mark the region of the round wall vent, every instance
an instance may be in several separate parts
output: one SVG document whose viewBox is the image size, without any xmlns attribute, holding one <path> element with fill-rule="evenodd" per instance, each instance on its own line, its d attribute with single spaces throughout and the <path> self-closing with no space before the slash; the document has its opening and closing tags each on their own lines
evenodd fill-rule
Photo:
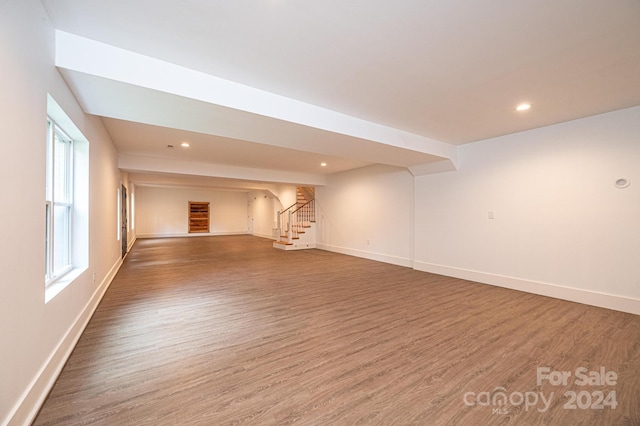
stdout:
<svg viewBox="0 0 640 426">
<path fill-rule="evenodd" d="M 625 178 L 620 178 L 615 181 L 615 186 L 620 189 L 621 189 L 629 187 L 631 181 Z"/>
</svg>

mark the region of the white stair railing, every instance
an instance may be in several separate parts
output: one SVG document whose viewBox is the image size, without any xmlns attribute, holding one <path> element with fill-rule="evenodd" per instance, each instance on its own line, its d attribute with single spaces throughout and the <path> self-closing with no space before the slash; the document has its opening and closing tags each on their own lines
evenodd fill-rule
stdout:
<svg viewBox="0 0 640 426">
<path fill-rule="evenodd" d="M 304 228 L 309 227 L 312 222 L 315 222 L 315 199 L 312 200 L 300 206 L 297 203 L 278 213 L 277 227 L 278 225 L 278 241 L 283 242 L 290 243 L 294 240 L 299 238 L 299 234 L 302 233 Z"/>
</svg>

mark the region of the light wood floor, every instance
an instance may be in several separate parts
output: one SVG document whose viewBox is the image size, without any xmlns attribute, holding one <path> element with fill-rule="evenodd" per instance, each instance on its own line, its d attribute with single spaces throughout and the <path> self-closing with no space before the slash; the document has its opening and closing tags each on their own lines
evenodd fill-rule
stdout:
<svg viewBox="0 0 640 426">
<path fill-rule="evenodd" d="M 269 240 L 246 236 L 138 240 L 87 328 L 37 418 L 36 425 L 292 425 L 428 425 L 465 424 L 640 425 L 640 316 L 622 313 L 416 271 L 405 268 L 318 250 L 287 252 L 273 249 Z M 617 373 L 616 385 L 578 386 L 574 372 L 579 367 L 600 371 L 600 366 Z M 567 385 L 537 384 L 538 367 L 571 372 Z M 597 404 L 598 391 L 604 396 L 616 391 L 617 408 L 592 409 L 587 403 Z M 543 402 L 527 407 L 519 402 L 542 393 L 550 404 L 545 412 Z M 577 392 L 576 409 L 567 409 L 568 391 Z M 501 391 L 512 403 L 498 405 Z"/>
</svg>

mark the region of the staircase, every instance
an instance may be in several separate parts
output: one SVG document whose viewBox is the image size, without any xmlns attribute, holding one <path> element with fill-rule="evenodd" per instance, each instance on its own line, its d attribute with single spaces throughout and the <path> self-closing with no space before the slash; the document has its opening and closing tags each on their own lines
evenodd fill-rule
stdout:
<svg viewBox="0 0 640 426">
<path fill-rule="evenodd" d="M 313 188 L 309 187 L 297 187 L 297 202 L 286 209 L 278 213 L 278 239 L 273 242 L 273 247 L 283 250 L 295 250 L 315 248 L 316 243 L 315 226 L 315 192 Z"/>
</svg>

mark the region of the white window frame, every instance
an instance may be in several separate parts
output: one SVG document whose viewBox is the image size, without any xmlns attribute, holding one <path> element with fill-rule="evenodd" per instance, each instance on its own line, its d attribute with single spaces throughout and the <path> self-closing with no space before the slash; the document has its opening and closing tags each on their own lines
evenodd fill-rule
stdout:
<svg viewBox="0 0 640 426">
<path fill-rule="evenodd" d="M 74 156 L 74 142 L 56 123 L 53 119 L 47 116 L 47 135 L 46 142 L 47 146 L 46 165 L 46 194 L 45 201 L 46 229 L 45 282 L 47 286 L 59 279 L 73 269 L 73 227 L 74 205 Z M 60 239 L 60 234 L 56 232 L 60 223 L 55 222 L 55 209 L 63 206 L 67 211 L 67 220 L 63 225 L 65 229 L 62 236 L 66 241 L 64 245 L 66 253 L 59 253 L 56 249 L 56 238 Z M 69 145 L 65 149 L 63 160 L 65 166 L 63 175 L 57 177 L 55 173 L 56 145 L 55 141 L 56 137 Z M 65 265 L 56 269 L 56 261 L 60 259 L 60 255 L 66 259 Z M 56 186 L 61 178 L 65 181 L 57 188 L 62 190 L 62 194 L 56 194 Z"/>
</svg>

